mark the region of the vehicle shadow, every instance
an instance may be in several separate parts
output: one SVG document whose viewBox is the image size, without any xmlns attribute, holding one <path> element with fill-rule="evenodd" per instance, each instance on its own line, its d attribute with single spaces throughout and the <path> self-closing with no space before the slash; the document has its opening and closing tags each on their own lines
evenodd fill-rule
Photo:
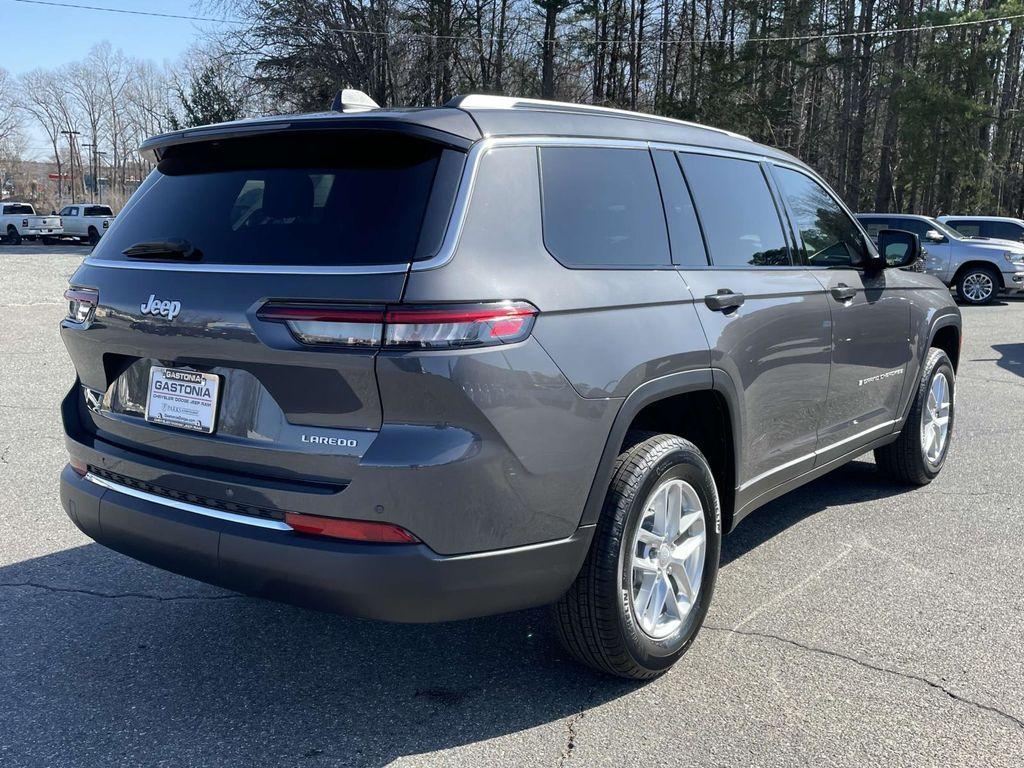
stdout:
<svg viewBox="0 0 1024 768">
<path fill-rule="evenodd" d="M 236 595 L 145 566 L 93 543 L 0 568 L 0 722 L 6 723 L 0 738 L 5 765 L 240 765 L 327 764 L 383 766 L 398 758 L 471 745 L 511 733 L 522 733 L 528 749 L 556 761 L 569 734 L 561 720 L 634 691 L 638 684 L 603 677 L 572 662 L 559 648 L 544 609 L 441 625 L 392 625 L 323 614 Z M 903 490 L 882 480 L 870 463 L 856 462 L 753 513 L 724 543 L 723 564 L 730 563 L 792 525 L 830 507 L 881 498 Z"/>
<path fill-rule="evenodd" d="M 995 361 L 996 365 L 1001 368 L 1024 378 L 1024 343 L 1010 343 L 1008 344 L 993 344 L 992 349 L 1000 355 L 999 359 Z"/>
</svg>

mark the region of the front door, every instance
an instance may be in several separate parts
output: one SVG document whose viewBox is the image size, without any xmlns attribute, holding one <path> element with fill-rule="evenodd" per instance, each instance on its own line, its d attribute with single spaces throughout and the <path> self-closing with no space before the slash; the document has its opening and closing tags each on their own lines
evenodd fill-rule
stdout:
<svg viewBox="0 0 1024 768">
<path fill-rule="evenodd" d="M 792 240 L 787 235 L 762 165 L 755 161 L 688 152 L 677 155 L 686 176 L 668 173 L 659 163 L 659 176 L 664 194 L 673 187 L 689 182 L 712 265 L 681 265 L 681 274 L 697 299 L 698 315 L 710 345 L 715 376 L 727 375 L 736 394 L 744 441 L 736 447 L 738 507 L 813 467 L 817 427 L 826 398 L 830 360 L 830 316 L 826 293 L 810 270 L 793 264 Z M 679 205 L 666 205 L 669 216 L 677 215 Z"/>
<path fill-rule="evenodd" d="M 863 269 L 869 242 L 853 218 L 822 184 L 807 174 L 789 167 L 775 166 L 773 172 L 802 245 L 802 259 L 826 291 L 831 317 L 831 368 L 827 399 L 818 428 L 817 465 L 836 458 L 875 438 L 892 431 L 899 416 L 898 407 L 912 353 L 910 337 L 910 303 L 902 290 L 899 270 L 884 270 L 868 274 Z"/>
</svg>

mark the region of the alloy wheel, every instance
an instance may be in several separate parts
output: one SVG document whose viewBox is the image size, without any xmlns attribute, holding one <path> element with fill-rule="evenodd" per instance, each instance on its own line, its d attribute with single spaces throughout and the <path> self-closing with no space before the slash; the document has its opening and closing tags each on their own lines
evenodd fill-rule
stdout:
<svg viewBox="0 0 1024 768">
<path fill-rule="evenodd" d="M 676 632 L 696 605 L 704 571 L 706 540 L 704 509 L 696 490 L 687 481 L 671 479 L 662 482 L 653 490 L 646 501 L 633 541 L 629 563 L 632 588 L 632 611 L 636 622 L 645 633 L 655 639 L 663 639 Z"/>
<path fill-rule="evenodd" d="M 963 282 L 963 287 L 965 295 L 971 302 L 984 302 L 991 296 L 995 288 L 994 283 L 990 275 L 984 272 L 974 272 L 967 276 Z"/>
<path fill-rule="evenodd" d="M 944 373 L 939 372 L 935 375 L 929 388 L 927 401 L 921 418 L 921 445 L 925 460 L 933 466 L 940 462 L 948 440 L 952 401 L 949 383 Z"/>
</svg>

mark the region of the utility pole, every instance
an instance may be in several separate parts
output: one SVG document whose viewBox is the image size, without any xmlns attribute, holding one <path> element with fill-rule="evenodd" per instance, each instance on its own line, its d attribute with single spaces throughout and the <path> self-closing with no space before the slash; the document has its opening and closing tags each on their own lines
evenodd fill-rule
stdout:
<svg viewBox="0 0 1024 768">
<path fill-rule="evenodd" d="M 96 144 L 92 142 L 83 142 L 82 146 L 90 149 L 90 170 L 92 177 L 92 183 L 90 187 L 90 202 L 96 202 L 96 196 L 97 183 L 96 174 Z"/>
<path fill-rule="evenodd" d="M 74 161 L 75 151 L 74 146 L 75 136 L 79 135 L 80 132 L 75 130 L 62 130 L 61 133 L 68 136 L 70 155 L 70 161 L 71 203 L 75 204 L 74 171 Z"/>
<path fill-rule="evenodd" d="M 102 157 L 108 153 L 101 151 L 95 152 L 96 160 L 96 167 L 95 182 L 98 198 L 98 202 L 102 205 L 102 189 L 100 179 Z"/>
</svg>

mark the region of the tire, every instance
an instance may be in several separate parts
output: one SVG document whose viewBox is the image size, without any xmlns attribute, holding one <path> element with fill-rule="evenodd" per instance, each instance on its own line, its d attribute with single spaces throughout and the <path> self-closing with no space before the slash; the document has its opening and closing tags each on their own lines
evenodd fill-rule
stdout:
<svg viewBox="0 0 1024 768">
<path fill-rule="evenodd" d="M 874 451 L 876 463 L 885 474 L 903 484 L 918 486 L 927 485 L 938 475 L 944 464 L 952 439 L 955 414 L 955 375 L 951 362 L 944 351 L 932 347 L 928 352 L 909 415 L 896 441 Z M 940 375 L 945 379 L 945 408 L 940 404 L 933 409 L 933 390 Z M 939 419 L 945 418 L 945 433 L 937 433 L 935 429 L 941 429 L 941 420 L 938 427 L 928 425 L 936 424 L 933 414 L 937 412 Z M 926 437 L 931 431 L 931 440 L 938 440 L 941 434 L 941 443 L 938 447 Z"/>
<path fill-rule="evenodd" d="M 45 245 L 53 245 L 57 242 L 56 238 L 48 237 L 43 237 L 41 242 Z"/>
<path fill-rule="evenodd" d="M 710 606 L 718 569 L 721 543 L 721 513 L 714 478 L 706 460 L 694 443 L 669 434 L 635 435 L 640 440 L 618 457 L 589 554 L 574 583 L 552 608 L 559 637 L 566 650 L 580 662 L 608 674 L 631 679 L 651 679 L 667 671 L 691 646 Z M 671 552 L 662 540 L 658 548 L 649 543 L 663 527 L 648 511 L 659 490 L 681 500 L 683 534 L 670 536 L 676 546 Z M 642 610 L 645 594 L 657 599 L 659 587 L 666 589 L 667 597 L 662 610 Z M 691 582 L 697 594 L 683 605 L 672 597 L 686 591 Z M 703 563 L 698 570 L 700 556 L 699 533 L 703 532 Z M 657 613 L 662 623 L 652 626 L 649 617 Z M 673 551 L 682 562 L 668 560 Z"/>
<path fill-rule="evenodd" d="M 965 304 L 977 306 L 990 304 L 994 301 L 1000 290 L 1000 277 L 992 267 L 979 266 L 967 268 L 957 279 L 957 295 L 959 300 Z"/>
<path fill-rule="evenodd" d="M 22 239 L 14 225 L 9 225 L 7 229 L 7 239 L 9 244 L 14 245 L 19 245 L 22 243 Z"/>
<path fill-rule="evenodd" d="M 94 247 L 100 240 L 100 236 L 98 232 L 94 227 L 90 226 L 88 230 L 88 243 Z"/>
</svg>

